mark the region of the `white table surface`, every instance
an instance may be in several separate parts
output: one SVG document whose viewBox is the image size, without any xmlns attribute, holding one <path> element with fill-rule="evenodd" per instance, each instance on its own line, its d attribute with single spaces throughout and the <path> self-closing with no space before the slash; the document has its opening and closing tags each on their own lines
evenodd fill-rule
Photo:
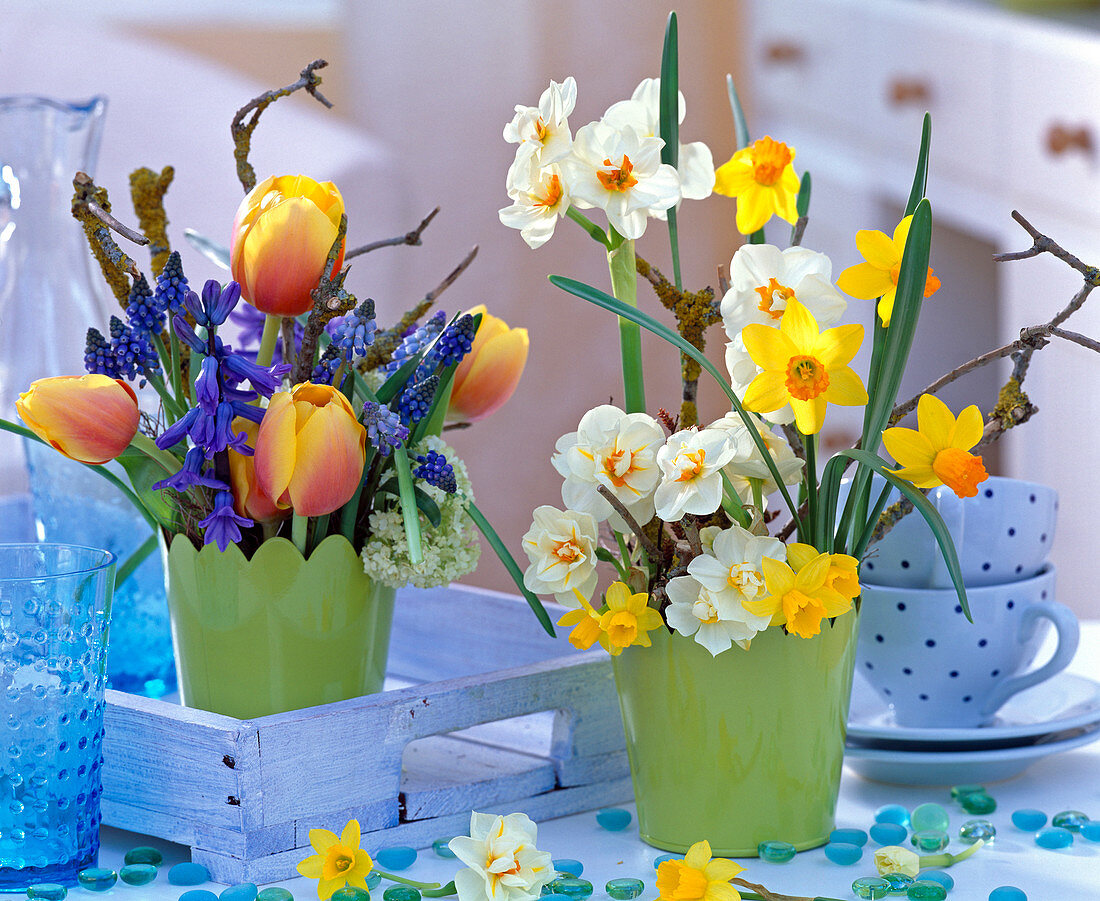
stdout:
<svg viewBox="0 0 1100 901">
<path fill-rule="evenodd" d="M 995 842 L 949 870 L 956 883 L 949 901 L 986 901 L 992 888 L 1008 884 L 1020 887 L 1031 901 L 1100 901 L 1100 845 L 1078 838 L 1070 849 L 1054 851 L 1037 848 L 1031 836 L 1012 827 L 1010 812 L 1023 807 L 1039 808 L 1051 815 L 1065 809 L 1079 809 L 1100 819 L 1100 742 L 1041 760 L 1017 777 L 987 786 L 999 805 L 989 818 L 999 831 Z M 605 901 L 604 884 L 612 878 L 631 876 L 642 878 L 648 887 L 641 901 L 652 901 L 656 896 L 653 859 L 663 853 L 640 842 L 635 822 L 623 832 L 611 833 L 597 826 L 594 813 L 585 813 L 540 823 L 537 846 L 558 858 L 578 858 L 585 866 L 584 877 L 594 883 L 594 901 Z M 853 879 L 875 873 L 871 854 L 875 844 L 870 842 L 859 864 L 842 867 L 829 862 L 821 849 L 803 852 L 788 864 L 772 864 L 753 859 L 741 860 L 745 878 L 786 894 L 851 899 Z M 937 802 L 949 810 L 953 833 L 970 816 L 953 803 L 946 788 L 910 787 L 871 783 L 845 769 L 837 812 L 837 826 L 868 828 L 878 806 L 896 802 L 911 809 L 922 802 Z M 168 884 L 166 866 L 189 858 L 185 847 L 104 826 L 100 865 L 119 869 L 126 849 L 143 844 L 155 845 L 165 853 L 165 864 L 153 885 L 137 888 L 120 883 L 103 897 L 149 901 L 176 899 L 188 889 Z M 1069 671 L 1100 680 L 1100 622 L 1083 623 L 1081 647 Z M 450 881 L 459 867 L 458 861 L 440 859 L 430 849 L 421 851 L 415 864 L 401 875 L 425 881 Z M 281 883 L 300 901 L 316 897 L 316 882 L 299 878 Z M 751 811 L 739 812 L 736 797 L 729 797 L 730 816 L 751 816 Z M 96 897 L 82 889 L 74 889 L 69 896 Z M 209 883 L 203 887 L 218 893 L 225 887 Z M 949 849 L 956 852 L 966 846 L 955 840 Z"/>
</svg>

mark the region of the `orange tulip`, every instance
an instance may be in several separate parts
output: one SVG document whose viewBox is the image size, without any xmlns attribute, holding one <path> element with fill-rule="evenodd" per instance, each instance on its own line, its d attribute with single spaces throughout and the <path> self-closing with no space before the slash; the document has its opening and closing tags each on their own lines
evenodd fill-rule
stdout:
<svg viewBox="0 0 1100 901">
<path fill-rule="evenodd" d="M 234 499 L 234 508 L 238 514 L 252 519 L 256 522 L 269 522 L 284 518 L 289 512 L 279 508 L 273 499 L 263 491 L 258 482 L 255 472 L 255 457 L 241 454 L 229 447 L 228 454 L 231 487 Z M 244 417 L 238 417 L 233 420 L 232 429 L 234 433 L 246 432 L 250 446 L 255 447 L 260 424 Z"/>
<path fill-rule="evenodd" d="M 280 391 L 273 395 L 256 437 L 254 463 L 259 488 L 281 509 L 292 507 L 296 515 L 317 516 L 334 511 L 350 499 L 360 483 L 365 462 L 366 430 L 357 420 L 353 409 L 344 395 L 331 386 L 305 383 L 295 386 L 290 392 Z"/>
<path fill-rule="evenodd" d="M 282 316 L 295 316 L 308 312 L 313 303 L 310 293 L 319 282 L 331 247 L 336 238 L 344 204 L 338 189 L 330 182 L 319 183 L 305 176 L 271 176 L 248 192 L 237 210 L 231 240 L 231 268 L 233 279 L 240 284 L 243 297 L 262 312 Z M 333 271 L 340 271 L 344 249 L 342 245 Z"/>
<path fill-rule="evenodd" d="M 126 449 L 137 432 L 139 420 L 139 410 L 134 392 L 126 382 L 103 375 L 93 374 L 79 377 L 67 376 L 39 379 L 32 383 L 28 391 L 21 393 L 16 403 L 18 413 L 30 429 L 62 454 L 84 463 L 103 464 L 113 459 Z"/>
<path fill-rule="evenodd" d="M 482 313 L 482 319 L 471 350 L 456 369 L 448 414 L 450 420 L 476 421 L 493 413 L 511 397 L 517 386 L 525 366 L 529 344 L 528 334 L 526 328 L 511 328 L 502 320 L 487 313 L 484 305 L 479 305 L 467 311 L 472 315 Z"/>
</svg>

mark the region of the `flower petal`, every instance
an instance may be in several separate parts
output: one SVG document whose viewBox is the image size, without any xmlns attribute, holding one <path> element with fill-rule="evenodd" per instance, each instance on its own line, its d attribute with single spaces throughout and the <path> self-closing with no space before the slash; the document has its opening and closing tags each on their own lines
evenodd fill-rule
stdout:
<svg viewBox="0 0 1100 901">
<path fill-rule="evenodd" d="M 980 409 L 975 405 L 970 405 L 961 412 L 956 421 L 955 430 L 951 446 L 963 450 L 969 451 L 982 437 L 984 430 L 984 420 Z"/>
<path fill-rule="evenodd" d="M 772 370 L 761 373 L 753 380 L 745 391 L 742 402 L 745 409 L 761 413 L 769 413 L 779 409 L 788 403 L 791 399 L 785 385 L 785 377 L 783 373 Z"/>
<path fill-rule="evenodd" d="M 884 430 L 882 437 L 885 448 L 899 465 L 903 467 L 924 466 L 930 467 L 935 455 L 935 450 L 926 435 L 917 430 L 901 427 L 895 427 Z"/>
<path fill-rule="evenodd" d="M 741 337 L 746 349 L 754 362 L 765 370 L 785 371 L 791 357 L 797 353 L 798 349 L 787 335 L 776 328 L 758 323 L 751 323 L 742 328 Z"/>
<path fill-rule="evenodd" d="M 900 250 L 888 236 L 879 230 L 858 230 L 856 236 L 856 245 L 859 252 L 870 266 L 888 272 L 900 262 Z"/>
<path fill-rule="evenodd" d="M 917 411 L 919 431 L 926 436 L 936 451 L 952 446 L 956 425 L 956 419 L 946 404 L 933 394 L 924 394 L 919 398 Z"/>
<path fill-rule="evenodd" d="M 829 403 L 847 406 L 860 406 L 868 403 L 868 394 L 858 374 L 849 367 L 845 366 L 840 368 L 829 370 L 829 385 L 821 397 Z"/>
<path fill-rule="evenodd" d="M 875 299 L 881 296 L 888 290 L 894 286 L 888 272 L 865 262 L 854 265 L 844 270 L 837 280 L 837 287 L 845 293 L 854 298 L 868 300 Z"/>
</svg>

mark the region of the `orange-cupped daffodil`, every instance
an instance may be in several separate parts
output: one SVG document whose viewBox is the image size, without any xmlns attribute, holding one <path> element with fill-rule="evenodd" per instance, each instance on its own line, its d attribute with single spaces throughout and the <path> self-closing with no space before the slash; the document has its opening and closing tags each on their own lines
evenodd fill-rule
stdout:
<svg viewBox="0 0 1100 901">
<path fill-rule="evenodd" d="M 600 628 L 600 615 L 592 606 L 582 592 L 574 587 L 573 592 L 580 605 L 579 608 L 567 611 L 557 622 L 560 627 L 572 629 L 568 637 L 569 642 L 579 650 L 587 650 L 598 641 L 604 648 L 608 648 L 607 634 Z"/>
<path fill-rule="evenodd" d="M 865 261 L 843 270 L 837 282 L 838 288 L 852 297 L 866 300 L 881 298 L 877 310 L 883 326 L 889 326 L 896 295 L 901 264 L 912 216 L 906 216 L 895 229 L 892 238 L 878 230 L 859 230 L 856 236 L 856 244 Z M 940 288 L 940 282 L 929 267 L 923 297 L 928 298 Z"/>
<path fill-rule="evenodd" d="M 743 407 L 754 412 L 771 413 L 790 403 L 798 430 L 807 435 L 816 434 L 822 427 L 828 403 L 852 406 L 867 404 L 868 396 L 860 377 L 847 365 L 859 349 L 863 336 L 863 327 L 858 324 L 839 326 L 820 332 L 814 316 L 793 296 L 788 302 L 778 329 L 752 322 L 742 330 L 742 339 L 751 359 L 764 370 L 748 385 L 743 400 Z"/>
<path fill-rule="evenodd" d="M 796 204 L 800 182 L 792 164 L 796 150 L 767 136 L 734 153 L 731 159 L 716 170 L 715 193 L 737 198 L 736 228 L 739 232 L 746 235 L 758 231 L 774 214 L 794 225 L 798 218 Z"/>
<path fill-rule="evenodd" d="M 485 305 L 478 305 L 467 311 L 471 315 L 482 314 L 482 318 L 470 351 L 463 359 L 455 371 L 447 419 L 472 422 L 487 417 L 505 403 L 513 394 L 523 373 L 528 354 L 529 340 L 526 328 L 510 328 L 502 319 L 487 313 Z"/>
<path fill-rule="evenodd" d="M 847 554 L 830 554 L 830 566 L 825 582 L 826 586 L 835 590 L 843 597 L 853 599 L 859 595 L 861 590 L 858 578 L 859 560 Z M 811 545 L 800 543 L 790 543 L 786 549 L 788 562 L 796 573 L 814 560 L 821 553 Z"/>
<path fill-rule="evenodd" d="M 832 567 L 831 554 L 819 554 L 796 571 L 789 563 L 766 557 L 762 559 L 762 566 L 767 594 L 761 599 L 743 602 L 747 610 L 758 615 L 771 615 L 773 625 L 783 625 L 791 633 L 803 638 L 809 638 L 820 633 L 822 620 L 840 615 L 851 609 L 852 600 L 827 583 Z"/>
<path fill-rule="evenodd" d="M 139 421 L 139 411 L 135 393 L 126 382 L 100 374 L 53 377 L 36 380 L 16 401 L 17 412 L 24 422 L 35 434 L 64 455 L 84 463 L 103 464 L 113 459 L 126 449 L 137 432 Z"/>
<path fill-rule="evenodd" d="M 373 870 L 373 862 L 368 852 L 360 848 L 361 830 L 357 820 L 353 819 L 347 823 L 340 836 L 326 829 L 309 829 L 309 839 L 315 853 L 297 864 L 297 871 L 304 877 L 319 880 L 317 889 L 319 900 L 324 901 L 345 885 L 351 885 L 368 892 L 366 877 Z"/>
<path fill-rule="evenodd" d="M 885 429 L 882 442 L 901 468 L 891 471 L 922 489 L 945 485 L 961 497 L 974 497 L 977 492 L 977 485 L 988 477 L 981 457 L 968 452 L 982 439 L 984 424 L 981 412 L 975 404 L 965 408 L 956 419 L 945 403 L 933 395 L 923 394 L 917 403 L 918 430 L 900 427 Z"/>
<path fill-rule="evenodd" d="M 720 858 L 712 858 L 710 843 L 704 840 L 691 845 L 684 858 L 662 861 L 657 870 L 656 886 L 659 893 L 659 901 L 739 901 L 741 895 L 729 882 L 745 869 L 731 860 Z"/>
<path fill-rule="evenodd" d="M 622 650 L 635 644 L 645 647 L 652 646 L 648 632 L 662 625 L 663 621 L 658 611 L 648 606 L 648 593 L 632 593 L 625 583 L 618 581 L 610 584 L 605 596 L 607 611 L 600 616 L 599 627 L 606 634 L 608 651 L 613 656 L 620 654 Z"/>
</svg>

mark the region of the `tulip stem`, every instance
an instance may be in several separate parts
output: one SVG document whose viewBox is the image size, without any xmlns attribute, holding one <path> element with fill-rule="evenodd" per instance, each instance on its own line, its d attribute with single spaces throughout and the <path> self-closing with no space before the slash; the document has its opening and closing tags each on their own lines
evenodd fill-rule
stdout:
<svg viewBox="0 0 1100 901">
<path fill-rule="evenodd" d="M 265 320 L 260 346 L 257 356 L 257 365 L 264 367 L 269 367 L 273 360 L 275 344 L 278 339 L 281 325 L 281 317 L 267 313 Z"/>
<path fill-rule="evenodd" d="M 309 517 L 294 514 L 292 518 L 292 541 L 305 558 L 307 555 L 307 544 Z"/>
<path fill-rule="evenodd" d="M 384 878 L 394 882 L 414 887 L 423 890 L 433 890 L 438 889 L 442 886 L 437 882 L 431 883 L 419 882 L 394 875 L 376 868 L 374 872 Z"/>
<path fill-rule="evenodd" d="M 640 326 L 635 322 L 619 317 L 621 357 L 624 385 L 624 406 L 627 413 L 644 413 L 646 409 L 643 376 Z M 613 234 L 612 243 L 620 242 L 607 253 L 614 298 L 632 307 L 637 307 L 637 280 L 634 242 Z"/>
</svg>

